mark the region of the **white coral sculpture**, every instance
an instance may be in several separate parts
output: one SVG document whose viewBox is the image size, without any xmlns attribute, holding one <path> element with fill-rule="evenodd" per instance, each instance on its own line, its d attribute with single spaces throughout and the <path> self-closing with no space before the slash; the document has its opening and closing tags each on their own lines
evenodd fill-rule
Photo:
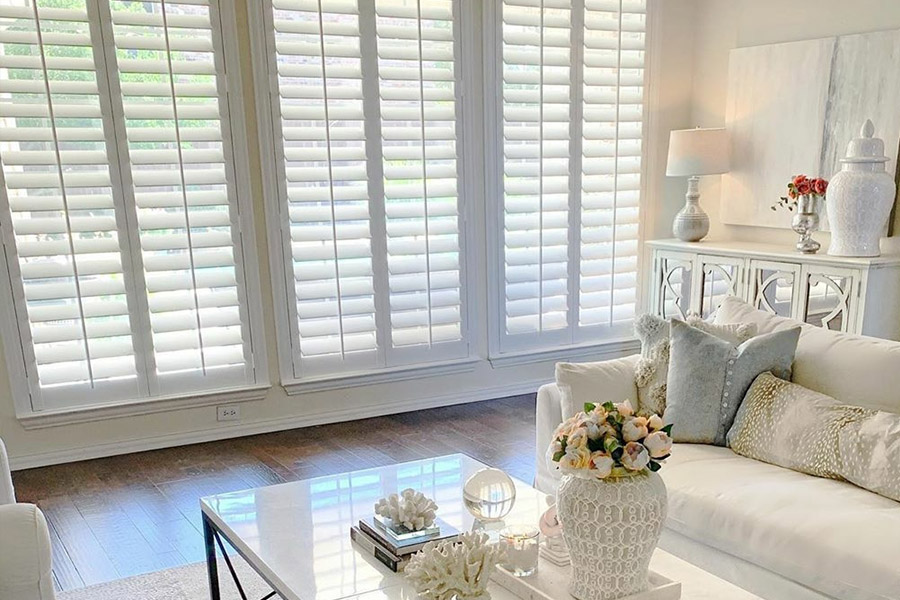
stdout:
<svg viewBox="0 0 900 600">
<path fill-rule="evenodd" d="M 490 595 L 486 588 L 494 569 L 504 558 L 504 549 L 498 545 L 488 543 L 489 537 L 484 533 L 468 532 L 462 534 L 455 540 L 428 543 L 422 550 L 411 558 L 405 569 L 405 575 L 411 582 L 420 596 L 432 600 L 450 600 L 454 595 L 461 600 L 490 600 Z"/>
<path fill-rule="evenodd" d="M 400 495 L 394 494 L 379 500 L 375 505 L 375 513 L 390 520 L 396 525 L 401 525 L 411 531 L 417 531 L 433 525 L 435 518 L 435 513 L 438 508 L 437 504 L 420 492 L 409 488 L 402 491 Z"/>
</svg>

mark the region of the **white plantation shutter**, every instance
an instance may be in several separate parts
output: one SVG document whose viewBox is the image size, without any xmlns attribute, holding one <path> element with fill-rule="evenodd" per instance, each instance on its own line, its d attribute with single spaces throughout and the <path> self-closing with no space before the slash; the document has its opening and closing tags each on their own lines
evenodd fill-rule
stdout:
<svg viewBox="0 0 900 600">
<path fill-rule="evenodd" d="M 154 358 L 160 388 L 173 393 L 191 382 L 213 379 L 221 386 L 247 381 L 250 365 L 248 319 L 238 260 L 240 256 L 232 151 L 229 137 L 227 95 L 224 85 L 221 31 L 214 26 L 218 21 L 217 2 L 206 0 L 159 0 L 136 3 L 129 0 L 108 0 L 117 71 L 113 76 L 114 101 L 124 118 L 119 124 L 130 164 L 125 174 L 127 204 L 135 208 Z"/>
<path fill-rule="evenodd" d="M 294 377 L 357 369 L 367 369 L 464 356 L 467 352 L 463 320 L 457 156 L 458 43 L 453 22 L 455 3 L 451 0 L 273 0 L 263 10 L 276 148 L 279 216 L 282 234 Z"/>
<path fill-rule="evenodd" d="M 636 305 L 638 233 L 642 139 L 645 24 L 645 0 L 503 0 L 499 28 L 500 92 L 503 197 L 501 249 L 502 285 L 500 351 L 563 344 L 627 335 Z"/>
<path fill-rule="evenodd" d="M 39 410 L 232 386 L 252 382 L 246 298 L 241 272 L 237 214 L 220 25 L 215 0 L 146 1 L 74 0 L 61 4 L 50 0 L 3 0 L 0 4 L 0 174 L 0 213 L 19 335 L 25 361 L 33 410 Z"/>
</svg>

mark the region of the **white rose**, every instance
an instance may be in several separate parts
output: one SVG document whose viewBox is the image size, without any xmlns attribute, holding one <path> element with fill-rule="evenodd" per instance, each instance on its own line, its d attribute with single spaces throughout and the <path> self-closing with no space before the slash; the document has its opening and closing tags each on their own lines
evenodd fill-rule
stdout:
<svg viewBox="0 0 900 600">
<path fill-rule="evenodd" d="M 670 453 L 673 443 L 671 438 L 664 431 L 655 431 L 646 437 L 643 443 L 649 451 L 649 455 L 653 458 L 661 458 L 666 456 Z"/>
<path fill-rule="evenodd" d="M 627 419 L 622 426 L 622 433 L 623 437 L 626 442 L 632 442 L 640 440 L 648 435 L 647 420 L 642 417 L 637 417 L 635 418 Z"/>
<path fill-rule="evenodd" d="M 648 422 L 649 429 L 652 431 L 656 431 L 662 429 L 664 423 L 662 419 L 659 415 L 654 414 L 649 417 Z"/>
<path fill-rule="evenodd" d="M 579 427 L 570 433 L 567 439 L 567 449 L 572 446 L 579 447 L 584 447 L 587 445 L 588 437 L 588 431 L 583 427 Z"/>
<path fill-rule="evenodd" d="M 627 469 L 633 471 L 640 471 L 648 466 L 650 458 L 646 447 L 637 442 L 629 442 L 624 446 L 624 451 L 620 459 L 623 466 Z"/>
<path fill-rule="evenodd" d="M 616 404 L 615 407 L 621 416 L 625 417 L 634 416 L 634 410 L 629 400 L 624 401 L 624 402 Z"/>
<path fill-rule="evenodd" d="M 558 453 L 562 451 L 562 446 L 560 440 L 554 440 L 550 445 L 549 450 L 548 448 L 548 453 L 551 458 Z"/>
<path fill-rule="evenodd" d="M 559 462 L 561 467 L 568 470 L 576 470 L 589 468 L 591 452 L 584 446 L 574 446 L 568 445 L 564 455 Z"/>
<path fill-rule="evenodd" d="M 592 474 L 601 479 L 608 477 L 614 465 L 614 461 L 610 455 L 600 451 L 591 453 L 590 460 L 593 472 Z"/>
</svg>

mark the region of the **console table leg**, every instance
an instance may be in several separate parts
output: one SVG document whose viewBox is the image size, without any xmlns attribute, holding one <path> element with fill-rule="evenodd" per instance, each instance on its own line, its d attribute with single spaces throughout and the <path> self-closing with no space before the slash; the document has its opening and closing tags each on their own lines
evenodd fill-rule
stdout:
<svg viewBox="0 0 900 600">
<path fill-rule="evenodd" d="M 207 517 L 203 515 L 202 519 L 204 539 L 210 594 L 211 600 L 221 600 L 217 568 L 215 537 L 215 533 Z"/>
</svg>

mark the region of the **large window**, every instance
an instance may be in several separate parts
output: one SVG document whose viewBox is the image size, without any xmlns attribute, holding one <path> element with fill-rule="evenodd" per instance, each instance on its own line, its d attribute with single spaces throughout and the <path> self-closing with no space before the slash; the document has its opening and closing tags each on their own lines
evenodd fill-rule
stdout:
<svg viewBox="0 0 900 600">
<path fill-rule="evenodd" d="M 494 49 L 496 77 L 487 79 L 486 97 L 496 99 L 497 125 L 493 133 L 496 170 L 488 198 L 500 197 L 494 235 L 499 278 L 497 298 L 500 352 L 564 345 L 630 336 L 630 324 L 636 309 L 638 254 L 638 214 L 640 197 L 644 96 L 645 0 L 502 0 L 492 25 L 497 43 Z"/>
<path fill-rule="evenodd" d="M 268 72 L 273 148 L 266 148 L 276 162 L 274 211 L 282 260 L 275 265 L 283 279 L 285 331 L 289 330 L 290 378 L 407 365 L 462 357 L 468 354 L 463 274 L 459 152 L 460 129 L 459 2 L 452 0 L 265 0 L 260 13 L 266 54 L 261 60 Z"/>
<path fill-rule="evenodd" d="M 4 328 L 8 349 L 20 344 L 32 410 L 37 411 L 243 386 L 255 380 L 233 143 L 226 81 L 222 23 L 217 0 L 0 0 L 0 220 L 13 300 Z"/>
</svg>

